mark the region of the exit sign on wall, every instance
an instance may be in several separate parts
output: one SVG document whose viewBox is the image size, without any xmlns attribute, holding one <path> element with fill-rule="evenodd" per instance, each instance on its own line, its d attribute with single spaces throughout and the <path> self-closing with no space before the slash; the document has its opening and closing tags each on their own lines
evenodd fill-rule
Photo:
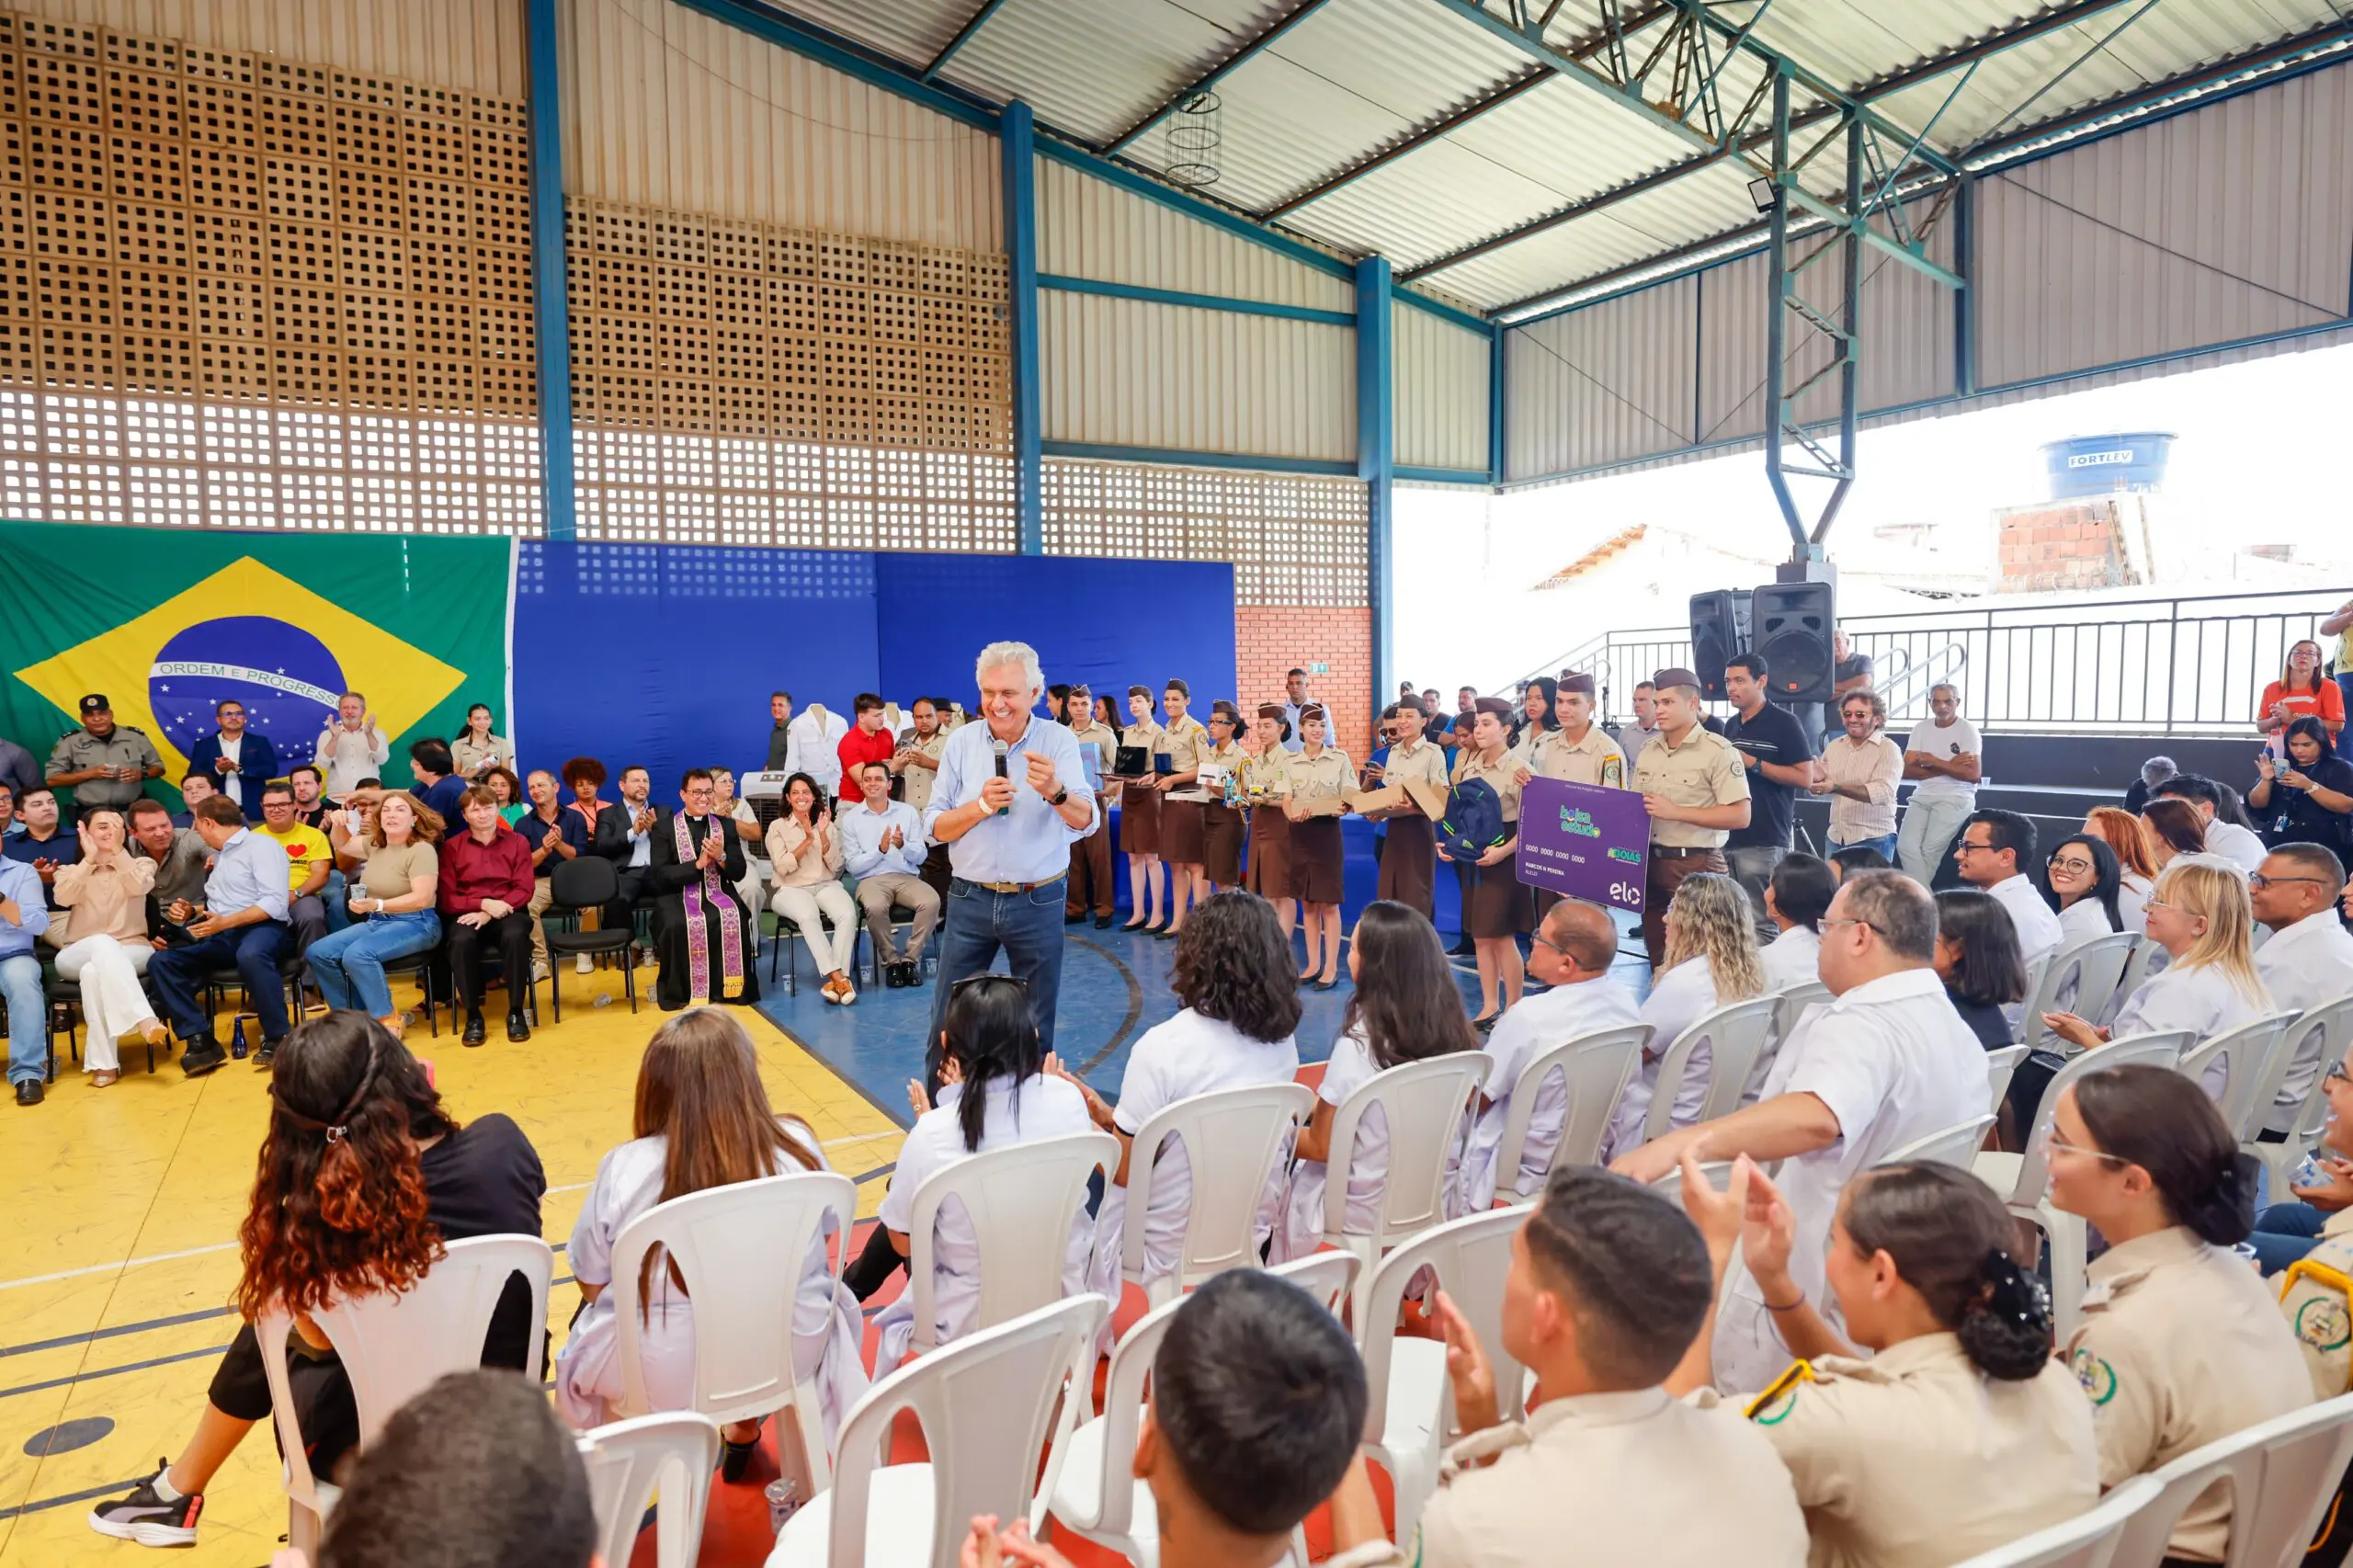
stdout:
<svg viewBox="0 0 2353 1568">
<path fill-rule="evenodd" d="M 1307 667 L 1308 673 L 1312 675 L 1322 675 L 1328 674 L 1329 670 L 1328 662 L 1312 662 Z"/>
</svg>

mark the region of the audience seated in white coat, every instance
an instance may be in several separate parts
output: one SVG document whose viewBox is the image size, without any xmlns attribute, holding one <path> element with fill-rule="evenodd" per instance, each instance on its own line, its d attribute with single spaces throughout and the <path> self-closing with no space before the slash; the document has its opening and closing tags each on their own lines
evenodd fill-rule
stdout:
<svg viewBox="0 0 2353 1568">
<path fill-rule="evenodd" d="M 1620 1107 L 1605 1149 L 1606 1159 L 1628 1153 L 1640 1143 L 1646 1116 L 1656 1093 L 1662 1059 L 1686 1029 L 1717 1008 L 1763 994 L 1765 987 L 1750 904 L 1735 881 L 1711 872 L 1688 877 L 1677 890 L 1665 915 L 1666 941 L 1663 963 L 1639 1017 L 1655 1028 L 1643 1063 Z M 1670 1126 L 1686 1128 L 1696 1121 L 1706 1095 L 1711 1051 L 1704 1041 L 1687 1059 L 1681 1082 L 1665 1089 L 1674 1096 Z"/>
</svg>

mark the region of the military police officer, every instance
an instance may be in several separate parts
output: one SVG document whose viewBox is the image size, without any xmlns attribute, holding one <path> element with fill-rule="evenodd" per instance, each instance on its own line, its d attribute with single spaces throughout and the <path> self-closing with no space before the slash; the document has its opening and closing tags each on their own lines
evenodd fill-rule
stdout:
<svg viewBox="0 0 2353 1568">
<path fill-rule="evenodd" d="M 57 743 L 46 766 L 46 779 L 51 787 L 72 787 L 76 812 L 95 806 L 124 807 L 143 793 L 145 780 L 162 776 L 165 764 L 152 741 L 137 727 L 116 725 L 107 696 L 92 693 L 80 699 L 81 727 L 65 733 Z"/>
<path fill-rule="evenodd" d="M 1699 678 L 1688 668 L 1660 669 L 1654 678 L 1658 734 L 1646 744 L 1635 763 L 1631 787 L 1644 795 L 1652 824 L 1643 928 L 1647 951 L 1654 970 L 1664 957 L 1665 912 L 1677 888 L 1688 876 L 1703 871 L 1724 873 L 1728 868 L 1722 849 L 1732 829 L 1747 824 L 1750 815 L 1750 791 L 1740 755 L 1730 744 L 1703 727 Z"/>
</svg>

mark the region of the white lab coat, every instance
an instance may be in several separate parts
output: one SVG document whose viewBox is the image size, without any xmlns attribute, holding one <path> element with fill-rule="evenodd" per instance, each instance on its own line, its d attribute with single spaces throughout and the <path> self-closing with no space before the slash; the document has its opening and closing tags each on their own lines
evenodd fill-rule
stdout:
<svg viewBox="0 0 2353 1568">
<path fill-rule="evenodd" d="M 1719 1005 L 1713 976 L 1705 955 L 1695 955 L 1659 975 L 1640 1011 L 1640 1021 L 1654 1026 L 1652 1042 L 1614 1117 L 1602 1155 L 1605 1163 L 1627 1153 L 1643 1142 L 1643 1125 L 1656 1091 L 1663 1057 L 1683 1032 Z M 1705 1096 L 1711 1053 L 1708 1041 L 1696 1046 L 1686 1063 L 1682 1082 L 1677 1085 L 1670 1126 L 1679 1128 L 1696 1121 Z"/>
<path fill-rule="evenodd" d="M 1527 994 L 1499 1019 L 1483 1048 L 1493 1062 L 1482 1095 L 1492 1102 L 1474 1118 L 1455 1187 L 1455 1213 L 1482 1212 L 1492 1205 L 1501 1177 L 1495 1165 L 1517 1078 L 1535 1056 L 1577 1036 L 1643 1021 L 1631 988 L 1607 975 Z M 1520 1173 L 1529 1178 L 1550 1166 L 1565 1121 L 1567 1096 L 1564 1079 L 1554 1076 L 1539 1088 L 1522 1153 Z"/>
</svg>

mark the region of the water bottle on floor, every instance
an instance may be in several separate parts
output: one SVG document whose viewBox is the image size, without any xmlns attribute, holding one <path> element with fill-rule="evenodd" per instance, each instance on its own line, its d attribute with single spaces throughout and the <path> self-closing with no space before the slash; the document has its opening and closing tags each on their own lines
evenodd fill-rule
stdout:
<svg viewBox="0 0 2353 1568">
<path fill-rule="evenodd" d="M 244 1032 L 244 1017 L 239 1014 L 233 1021 L 233 1037 L 230 1048 L 230 1054 L 233 1059 L 243 1060 L 247 1057 L 249 1050 Z"/>
<path fill-rule="evenodd" d="M 592 1000 L 592 1006 L 596 1008 L 606 1008 L 613 1005 L 614 998 L 609 990 L 598 992 Z"/>
<path fill-rule="evenodd" d="M 764 1490 L 769 1511 L 772 1533 L 780 1533 L 785 1525 L 802 1505 L 798 1481 L 790 1477 L 783 1477 L 768 1484 Z"/>
</svg>

